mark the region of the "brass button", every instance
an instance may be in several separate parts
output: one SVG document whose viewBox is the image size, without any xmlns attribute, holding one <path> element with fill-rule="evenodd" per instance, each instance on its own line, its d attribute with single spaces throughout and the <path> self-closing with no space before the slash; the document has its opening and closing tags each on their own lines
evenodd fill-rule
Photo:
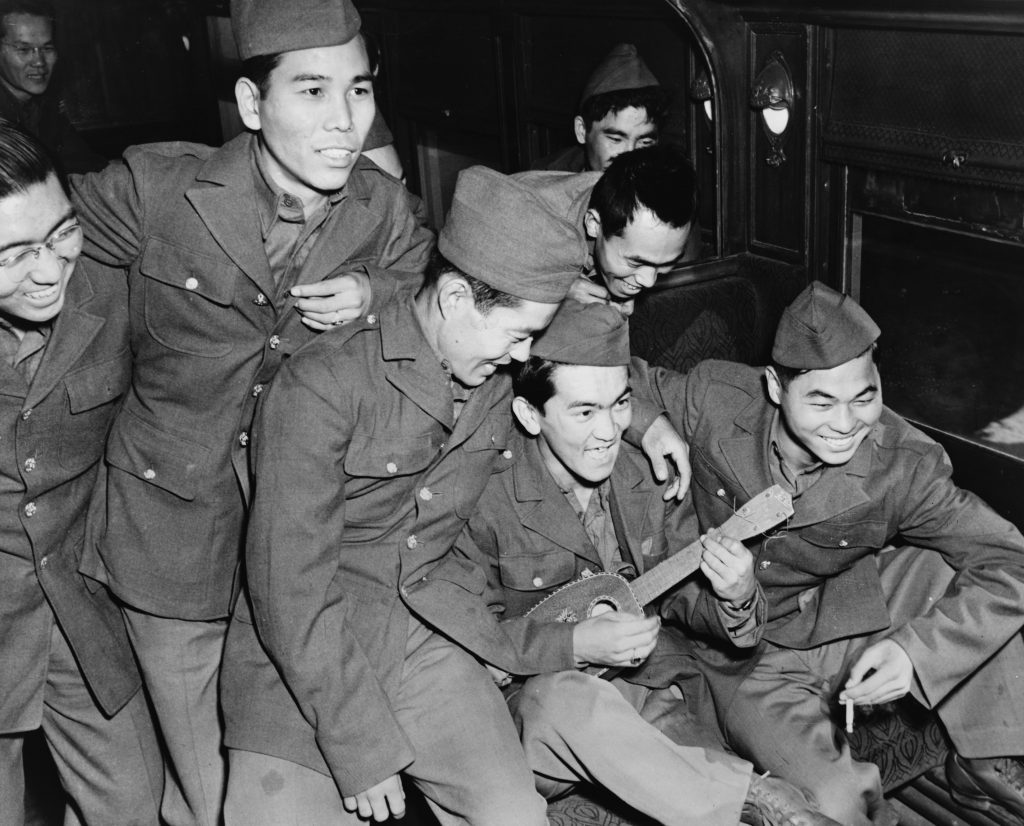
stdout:
<svg viewBox="0 0 1024 826">
<path fill-rule="evenodd" d="M 724 489 L 721 488 L 716 491 L 716 495 L 720 497 L 725 497 L 726 493 Z"/>
<path fill-rule="evenodd" d="M 275 334 L 270 337 L 269 341 L 269 345 L 270 349 L 275 350 L 280 346 L 281 340 L 279 336 Z"/>
<path fill-rule="evenodd" d="M 771 566 L 771 560 L 763 560 L 759 562 L 759 567 L 761 570 L 765 570 Z"/>
<path fill-rule="evenodd" d="M 191 290 L 196 290 L 199 285 L 199 281 L 194 277 L 190 277 L 186 279 L 185 284 L 186 289 Z"/>
<path fill-rule="evenodd" d="M 249 434 L 246 432 L 242 432 L 239 436 L 238 440 L 240 445 L 244 447 L 248 445 L 249 441 Z"/>
<path fill-rule="evenodd" d="M 30 518 L 35 515 L 37 511 L 37 507 L 34 502 L 30 502 L 25 505 L 24 511 L 26 516 Z"/>
<path fill-rule="evenodd" d="M 156 471 L 152 468 L 147 468 L 143 473 L 143 477 L 148 480 L 153 480 L 156 476 Z"/>
<path fill-rule="evenodd" d="M 541 577 L 536 577 L 532 580 L 532 584 L 536 587 L 540 587 L 544 585 L 543 581 Z"/>
<path fill-rule="evenodd" d="M 377 316 L 374 314 L 368 314 L 366 317 L 366 322 L 371 325 L 376 324 L 377 320 Z"/>
<path fill-rule="evenodd" d="M 24 470 L 27 472 L 33 472 L 36 468 L 36 459 L 31 457 L 26 459 L 24 463 Z"/>
<path fill-rule="evenodd" d="M 48 566 L 48 556 L 43 556 L 40 560 L 39 565 L 42 569 Z"/>
<path fill-rule="evenodd" d="M 253 303 L 258 306 L 265 306 L 268 304 L 268 300 L 266 296 L 262 293 L 258 293 L 254 299 L 253 298 Z"/>
<path fill-rule="evenodd" d="M 839 546 L 844 548 L 848 546 L 848 541 L 844 539 L 843 539 L 838 542 Z"/>
<path fill-rule="evenodd" d="M 31 408 L 24 411 L 23 411 L 22 415 L 22 419 L 27 421 L 30 417 L 32 413 L 32 409 Z"/>
<path fill-rule="evenodd" d="M 422 500 L 426 501 L 430 501 L 433 497 L 433 492 L 429 488 L 425 487 L 420 489 L 419 496 Z"/>
<path fill-rule="evenodd" d="M 507 449 L 502 452 L 502 456 L 506 459 L 511 459 L 513 455 L 511 450 Z"/>
<path fill-rule="evenodd" d="M 392 462 L 388 462 L 386 465 L 386 470 L 390 473 L 396 473 L 398 469 L 397 463 Z"/>
<path fill-rule="evenodd" d="M 264 385 L 259 383 L 253 386 L 252 395 L 254 398 L 259 396 L 264 390 Z"/>
<path fill-rule="evenodd" d="M 410 535 L 406 541 L 407 548 L 411 549 L 415 549 L 418 545 L 418 538 L 414 535 Z"/>
</svg>

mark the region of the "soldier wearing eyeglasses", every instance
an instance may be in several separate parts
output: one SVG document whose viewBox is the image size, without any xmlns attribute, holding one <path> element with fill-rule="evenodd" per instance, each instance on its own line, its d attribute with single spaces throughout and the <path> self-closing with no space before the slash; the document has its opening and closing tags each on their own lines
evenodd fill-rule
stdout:
<svg viewBox="0 0 1024 826">
<path fill-rule="evenodd" d="M 64 110 L 64 104 L 51 82 L 58 56 L 54 38 L 55 19 L 53 5 L 47 0 L 0 0 L 0 117 L 20 126 L 38 138 L 57 158 L 65 172 L 85 172 L 100 169 L 105 165 L 105 159 L 93 151 L 71 123 Z"/>
<path fill-rule="evenodd" d="M 22 753 L 25 734 L 41 728 L 69 799 L 69 823 L 157 824 L 161 765 L 158 747 L 120 612 L 105 588 L 77 573 L 85 537 L 85 522 L 109 426 L 127 388 L 130 376 L 125 282 L 79 260 L 83 237 L 71 204 L 48 155 L 34 138 L 9 124 L 0 124 L 0 824 L 25 823 Z"/>
</svg>

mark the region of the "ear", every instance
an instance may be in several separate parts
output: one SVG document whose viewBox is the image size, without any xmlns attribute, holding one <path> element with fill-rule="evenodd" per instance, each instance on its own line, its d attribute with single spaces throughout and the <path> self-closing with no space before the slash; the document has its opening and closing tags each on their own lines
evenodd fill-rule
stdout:
<svg viewBox="0 0 1024 826">
<path fill-rule="evenodd" d="M 587 211 L 584 217 L 584 225 L 587 236 L 591 239 L 597 240 L 601 235 L 602 229 L 600 215 L 596 209 L 590 207 Z"/>
<path fill-rule="evenodd" d="M 260 100 L 260 94 L 258 86 L 248 78 L 242 77 L 236 81 L 235 88 L 236 102 L 241 120 L 248 129 L 254 131 L 259 131 L 261 127 L 259 110 Z"/>
<path fill-rule="evenodd" d="M 454 274 L 441 275 L 442 281 L 437 291 L 438 308 L 443 319 L 447 318 L 460 311 L 474 306 L 472 291 L 467 281 L 463 278 Z"/>
<path fill-rule="evenodd" d="M 576 139 L 579 144 L 582 145 L 586 143 L 587 129 L 583 117 L 578 115 L 574 119 L 573 126 Z"/>
<path fill-rule="evenodd" d="M 768 394 L 771 401 L 777 406 L 781 405 L 782 384 L 773 366 L 765 366 L 765 376 Z"/>
<path fill-rule="evenodd" d="M 539 414 L 535 407 L 522 396 L 516 396 L 512 402 L 512 408 L 514 415 L 529 435 L 536 437 L 540 433 Z"/>
</svg>

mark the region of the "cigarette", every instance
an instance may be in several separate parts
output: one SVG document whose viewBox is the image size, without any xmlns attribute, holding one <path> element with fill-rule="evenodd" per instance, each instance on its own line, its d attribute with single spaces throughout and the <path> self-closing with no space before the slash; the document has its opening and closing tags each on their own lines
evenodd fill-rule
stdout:
<svg viewBox="0 0 1024 826">
<path fill-rule="evenodd" d="M 846 712 L 845 729 L 848 734 L 853 734 L 854 710 L 854 702 L 849 698 L 844 701 L 846 706 Z"/>
</svg>

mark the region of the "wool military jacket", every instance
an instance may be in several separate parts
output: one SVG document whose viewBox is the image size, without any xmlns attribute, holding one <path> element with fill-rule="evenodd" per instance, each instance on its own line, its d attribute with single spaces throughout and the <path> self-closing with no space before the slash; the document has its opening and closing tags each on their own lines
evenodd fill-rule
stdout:
<svg viewBox="0 0 1024 826">
<path fill-rule="evenodd" d="M 134 695 L 140 683 L 120 613 L 106 589 L 77 572 L 85 539 L 86 516 L 98 477 L 107 433 L 127 390 L 130 373 L 125 283 L 116 273 L 100 273 L 80 259 L 68 282 L 64 305 L 55 322 L 42 359 L 30 385 L 14 368 L 0 363 L 0 472 L 3 492 L 0 564 L 0 733 L 30 730 L 40 726 L 52 622 L 58 621 L 97 704 L 112 715 Z"/>
<path fill-rule="evenodd" d="M 265 252 L 253 180 L 253 135 L 242 135 L 217 149 L 180 142 L 129 148 L 122 162 L 74 181 L 74 202 L 85 232 L 85 253 L 109 265 L 128 268 L 133 369 L 130 391 L 114 424 L 106 453 L 108 494 L 105 531 L 97 553 L 86 556 L 83 571 L 105 582 L 128 604 L 164 616 L 201 620 L 227 616 L 235 595 L 250 483 L 248 449 L 255 404 L 285 358 L 314 336 L 294 308 L 294 300 L 277 290 Z M 311 283 L 365 266 L 422 271 L 433 240 L 404 188 L 368 161 L 359 161 L 300 272 L 296 283 Z"/>
<path fill-rule="evenodd" d="M 807 649 L 836 640 L 884 631 L 908 653 L 929 701 L 937 703 L 1024 626 L 1024 536 L 977 497 L 952 483 L 950 462 L 942 447 L 886 407 L 879 420 L 846 464 L 826 467 L 820 479 L 794 501 L 794 514 L 787 524 L 756 545 L 757 574 L 768 601 L 767 640 L 784 647 Z M 771 426 L 777 410 L 765 395 L 763 369 L 709 360 L 686 376 L 634 363 L 635 384 L 655 391 L 690 445 L 693 475 L 691 488 L 702 530 L 728 516 L 734 505 L 772 483 L 768 460 Z M 949 590 L 928 612 L 901 627 L 892 629 L 879 578 L 875 555 L 895 543 L 936 550 L 957 573 Z"/>
<path fill-rule="evenodd" d="M 517 432 L 512 443 L 513 467 L 493 475 L 455 548 L 454 557 L 481 567 L 487 577 L 484 601 L 497 618 L 531 673 L 575 668 L 571 622 L 537 622 L 525 615 L 547 596 L 584 576 L 606 570 L 579 519 L 547 469 L 535 441 Z M 664 484 L 655 481 L 641 452 L 623 442 L 610 479 L 610 511 L 623 562 L 633 566 L 632 576 L 641 577 L 699 538 L 691 502 L 663 501 Z M 741 618 L 724 610 L 699 571 L 695 571 L 657 600 L 650 610 L 678 620 L 676 634 L 665 625 L 654 653 L 642 668 L 626 673 L 627 680 L 659 688 L 684 678 L 687 668 L 696 670 L 710 643 L 745 648 L 758 644 L 765 615 L 756 609 Z M 576 615 L 585 619 L 585 610 Z M 465 642 L 474 651 L 471 639 Z"/>
</svg>

